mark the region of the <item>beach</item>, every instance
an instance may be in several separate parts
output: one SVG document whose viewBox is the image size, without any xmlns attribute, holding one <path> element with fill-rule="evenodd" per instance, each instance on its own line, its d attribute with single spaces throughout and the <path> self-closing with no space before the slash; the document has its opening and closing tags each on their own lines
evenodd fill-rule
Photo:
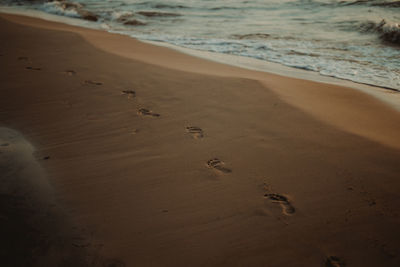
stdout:
<svg viewBox="0 0 400 267">
<path fill-rule="evenodd" d="M 2 191 L 2 207 L 18 211 L 18 215 L 1 214 L 0 220 L 6 233 L 18 232 L 18 224 L 29 234 L 15 237 L 13 241 L 39 239 L 41 242 L 28 242 L 18 251 L 9 246 L 12 233 L 1 244 L 6 266 L 16 266 L 17 259 L 28 259 L 18 266 L 72 266 L 143 266 L 399 266 L 400 234 L 399 226 L 400 114 L 394 107 L 355 89 L 243 69 L 190 56 L 177 51 L 144 43 L 126 36 L 16 15 L 0 14 L 0 32 L 4 41 L 0 43 L 0 126 L 19 132 L 24 143 L 30 143 L 34 149 L 25 150 L 22 164 L 3 159 L 21 158 L 11 137 L 19 134 L 0 135 L 1 169 L 9 186 Z M 25 186 L 24 178 L 31 181 L 35 176 L 49 184 L 39 190 L 32 181 Z M 37 171 L 18 174 L 21 179 L 12 179 L 26 163 Z M 18 205 L 8 199 L 16 196 L 30 196 Z M 30 199 L 37 199 L 37 205 L 28 206 Z M 39 214 L 38 219 L 30 220 L 33 214 Z M 16 192 L 22 182 L 24 190 Z M 19 223 L 27 217 L 26 224 Z"/>
</svg>

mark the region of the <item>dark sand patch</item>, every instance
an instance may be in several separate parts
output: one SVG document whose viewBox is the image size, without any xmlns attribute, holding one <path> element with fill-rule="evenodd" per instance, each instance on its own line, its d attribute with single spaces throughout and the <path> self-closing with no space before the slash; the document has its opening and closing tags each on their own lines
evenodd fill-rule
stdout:
<svg viewBox="0 0 400 267">
<path fill-rule="evenodd" d="M 0 170 L 1 176 L 0 199 L 0 246 L 1 266 L 9 267 L 30 266 L 36 267 L 49 266 L 75 266 L 79 267 L 94 266 L 124 266 L 123 262 L 115 260 L 105 262 L 97 253 L 97 247 L 87 238 L 85 233 L 77 228 L 69 219 L 54 198 L 54 190 L 48 182 L 40 165 L 33 156 L 34 147 L 17 132 L 7 128 L 0 128 L 0 143 L 7 142 L 7 147 L 0 147 Z M 114 261 L 119 264 L 113 265 Z"/>
<path fill-rule="evenodd" d="M 8 142 L 7 150 L 0 154 L 1 185 L 0 190 L 0 251 L 2 266 L 68 266 L 64 264 L 72 264 L 69 266 L 86 266 L 85 251 L 73 247 L 71 241 L 73 236 L 78 235 L 65 222 L 62 214 L 57 210 L 51 187 L 47 181 L 39 164 L 34 158 L 32 154 L 34 150 L 32 145 L 23 138 L 18 132 L 5 128 L 0 128 L 0 142 Z"/>
</svg>

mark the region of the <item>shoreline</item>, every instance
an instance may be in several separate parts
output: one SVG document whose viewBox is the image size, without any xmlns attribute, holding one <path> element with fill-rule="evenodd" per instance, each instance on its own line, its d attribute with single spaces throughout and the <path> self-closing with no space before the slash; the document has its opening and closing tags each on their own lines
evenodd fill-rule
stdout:
<svg viewBox="0 0 400 267">
<path fill-rule="evenodd" d="M 368 94 L 386 103 L 398 111 L 400 111 L 400 90 L 388 87 L 381 87 L 365 83 L 350 81 L 352 80 L 338 78 L 333 76 L 326 76 L 314 71 L 300 69 L 293 67 L 289 67 L 279 63 L 264 61 L 252 58 L 206 51 L 196 50 L 177 46 L 172 44 L 160 42 L 141 40 L 138 41 L 150 44 L 169 48 L 185 54 L 207 60 L 214 62 L 252 71 L 267 73 L 276 75 L 283 77 L 293 78 L 303 80 L 340 86 L 355 89 Z"/>
<path fill-rule="evenodd" d="M 0 44 L 1 64 L 0 91 L 0 125 L 19 130 L 37 149 L 32 156 L 40 161 L 57 202 L 68 218 L 89 241 L 74 260 L 78 262 L 82 254 L 96 251 L 87 258 L 110 259 L 100 266 L 343 266 L 398 266 L 400 262 L 399 198 L 400 146 L 400 114 L 388 105 L 362 92 L 349 88 L 246 70 L 193 57 L 166 48 L 150 45 L 124 36 L 26 17 L 0 14 L 0 32 L 7 41 Z M 61 244 L 70 245 L 70 239 L 61 237 Z"/>
<path fill-rule="evenodd" d="M 26 16 L 67 25 L 101 31 L 124 36 L 127 36 L 140 42 L 147 43 L 152 45 L 164 47 L 195 57 L 222 64 L 257 72 L 268 73 L 284 77 L 308 80 L 310 81 L 336 85 L 356 89 L 368 94 L 390 105 L 400 112 L 400 98 L 399 89 L 387 87 L 381 87 L 365 83 L 357 82 L 332 76 L 323 75 L 315 71 L 305 70 L 288 66 L 278 63 L 240 56 L 192 49 L 162 42 L 144 40 L 140 40 L 125 33 L 111 32 L 105 29 L 101 29 L 98 25 L 94 26 L 93 22 L 83 20 L 83 19 L 61 16 L 56 15 L 37 10 L 23 10 L 12 7 L 7 7 L 0 10 L 0 13 L 15 15 Z M 82 25 L 83 21 L 87 25 Z M 36 15 L 32 16 L 33 11 Z"/>
</svg>

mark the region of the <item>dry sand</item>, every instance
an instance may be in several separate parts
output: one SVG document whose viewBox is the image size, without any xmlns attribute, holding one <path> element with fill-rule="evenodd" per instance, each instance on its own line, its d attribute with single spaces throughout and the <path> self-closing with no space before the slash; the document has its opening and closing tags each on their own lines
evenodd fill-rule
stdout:
<svg viewBox="0 0 400 267">
<path fill-rule="evenodd" d="M 46 189 L 52 197 L 33 209 L 49 209 L 46 223 L 37 220 L 24 227 L 33 227 L 41 234 L 29 236 L 26 249 L 40 247 L 30 254 L 30 265 L 41 266 L 41 262 L 60 262 L 56 266 L 71 266 L 72 260 L 90 265 L 117 266 L 400 266 L 399 196 L 400 182 L 400 113 L 368 95 L 352 89 L 241 69 L 191 57 L 166 48 L 151 46 L 123 36 L 25 17 L 1 14 L 0 31 L 3 40 L 0 44 L 0 126 L 18 130 L 36 149 L 29 164 L 39 164 L 50 185 Z M 2 211 L 0 221 L 2 229 L 12 228 L 22 217 L 31 218 L 30 213 L 23 210 L 14 218 L 15 224 L 6 223 L 10 216 Z M 24 251 L 6 249 L 10 237 L 2 240 L 1 250 L 6 259 L 25 257 Z M 15 205 L 8 200 L 15 192 L 2 192 L 1 207 Z M 10 158 L 13 143 L 0 147 L 0 155 Z M 63 244 L 49 242 L 60 227 Z M 18 169 L 17 165 L 5 160 L 1 169 Z M 12 181 L 13 172 L 5 172 L 3 180 Z M 38 235 L 43 241 L 39 245 L 34 242 Z M 81 242 L 75 244 L 76 234 Z"/>
</svg>

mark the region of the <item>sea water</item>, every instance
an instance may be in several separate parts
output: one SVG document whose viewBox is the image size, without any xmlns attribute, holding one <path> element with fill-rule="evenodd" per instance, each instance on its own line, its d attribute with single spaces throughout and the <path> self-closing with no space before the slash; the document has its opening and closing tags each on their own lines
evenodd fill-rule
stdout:
<svg viewBox="0 0 400 267">
<path fill-rule="evenodd" d="M 34 10 L 76 19 L 75 24 L 93 27 L 129 35 L 142 40 L 161 42 L 191 49 L 247 57 L 319 73 L 319 74 L 400 91 L 400 14 L 400 1 L 386 0 L 170 0 L 116 0 L 112 1 L 98 0 L 46 1 L 35 0 L 27 1 L 16 1 L 0 0 L 0 5 L 26 10 Z"/>
</svg>

